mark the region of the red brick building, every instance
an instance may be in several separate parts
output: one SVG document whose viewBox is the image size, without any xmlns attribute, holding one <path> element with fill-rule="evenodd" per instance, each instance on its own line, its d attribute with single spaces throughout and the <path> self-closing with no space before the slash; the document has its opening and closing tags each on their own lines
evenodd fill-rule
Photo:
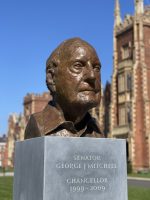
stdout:
<svg viewBox="0 0 150 200">
<path fill-rule="evenodd" d="M 6 168 L 8 165 L 8 161 L 7 146 L 7 139 L 6 135 L 2 135 L 4 136 L 0 137 L 0 168 Z"/>
<path fill-rule="evenodd" d="M 8 160 L 8 167 L 13 167 L 14 157 L 14 149 L 15 141 L 20 140 L 20 141 L 23 140 L 24 136 L 25 123 L 25 119 L 23 115 L 20 114 L 20 115 L 14 113 L 9 116 L 8 123 L 8 129 L 7 138 L 8 136 L 7 143 Z"/>
<path fill-rule="evenodd" d="M 114 63 L 112 80 L 111 113 L 111 133 L 113 137 L 120 138 L 126 138 L 127 142 L 128 154 L 128 158 L 132 165 L 134 171 L 146 170 L 150 169 L 150 7 L 144 7 L 144 0 L 135 0 L 134 3 L 135 7 L 135 11 L 134 16 L 126 15 L 124 21 L 121 20 L 120 11 L 119 0 L 116 0 L 115 12 L 114 35 Z"/>
<path fill-rule="evenodd" d="M 44 93 L 40 95 L 38 94 L 27 94 L 24 98 L 24 103 L 23 101 L 24 109 L 24 113 L 19 115 L 17 114 L 12 114 L 9 116 L 8 125 L 8 134 L 7 147 L 8 161 L 7 163 L 8 167 L 13 167 L 14 161 L 14 151 L 15 141 L 20 140 L 18 141 L 24 140 L 24 133 L 26 125 L 31 114 L 41 111 L 44 108 L 51 98 L 50 94 L 47 92 Z"/>
</svg>

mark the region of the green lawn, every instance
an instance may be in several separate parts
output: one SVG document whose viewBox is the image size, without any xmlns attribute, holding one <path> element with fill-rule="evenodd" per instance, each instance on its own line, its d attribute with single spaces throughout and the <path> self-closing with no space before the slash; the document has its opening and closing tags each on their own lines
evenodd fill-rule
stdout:
<svg viewBox="0 0 150 200">
<path fill-rule="evenodd" d="M 136 187 L 131 186 L 133 187 L 130 186 L 128 190 L 129 196 L 128 194 L 129 198 L 128 200 L 150 200 L 150 188 L 146 188 Z"/>
<path fill-rule="evenodd" d="M 12 200 L 12 192 L 13 178 L 11 177 L 0 177 L 0 200 Z M 150 188 L 134 187 L 129 187 L 128 191 L 129 193 L 129 199 L 127 200 L 150 200 Z"/>
<path fill-rule="evenodd" d="M 0 199 L 3 200 L 12 200 L 12 196 L 13 184 L 13 177 L 0 177 Z"/>
</svg>

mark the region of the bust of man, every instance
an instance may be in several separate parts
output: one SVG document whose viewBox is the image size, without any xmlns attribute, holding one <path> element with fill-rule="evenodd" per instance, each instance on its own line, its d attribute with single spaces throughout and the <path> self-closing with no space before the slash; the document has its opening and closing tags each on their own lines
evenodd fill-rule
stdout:
<svg viewBox="0 0 150 200">
<path fill-rule="evenodd" d="M 47 86 L 50 91 L 53 98 L 44 109 L 42 112 L 36 113 L 31 116 L 26 128 L 25 133 L 25 139 L 49 135 L 56 136 L 60 136 L 83 137 L 85 136 L 90 137 L 101 137 L 100 127 L 96 120 L 88 113 L 88 110 L 98 105 L 100 101 L 101 95 L 101 91 L 100 72 L 101 65 L 98 57 L 94 48 L 89 44 L 85 41 L 79 38 L 73 38 L 65 41 L 58 46 L 52 53 L 48 59 L 46 65 L 46 80 Z"/>
</svg>

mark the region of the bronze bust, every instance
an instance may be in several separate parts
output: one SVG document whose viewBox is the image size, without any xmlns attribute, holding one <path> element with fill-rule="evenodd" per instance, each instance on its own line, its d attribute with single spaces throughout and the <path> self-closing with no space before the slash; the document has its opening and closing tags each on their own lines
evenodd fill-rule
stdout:
<svg viewBox="0 0 150 200">
<path fill-rule="evenodd" d="M 95 119 L 88 113 L 88 110 L 98 105 L 100 101 L 101 96 L 100 92 L 101 92 L 100 70 L 101 66 L 99 59 L 94 48 L 89 44 L 85 41 L 79 38 L 73 38 L 65 41 L 60 44 L 52 53 L 48 59 L 46 63 L 46 82 L 47 86 L 50 91 L 53 98 L 48 104 L 42 112 L 36 113 L 31 116 L 26 128 L 25 133 L 25 139 L 26 139 L 48 135 L 62 136 L 81 137 L 87 136 L 88 137 L 100 137 L 102 136 L 99 125 Z"/>
</svg>

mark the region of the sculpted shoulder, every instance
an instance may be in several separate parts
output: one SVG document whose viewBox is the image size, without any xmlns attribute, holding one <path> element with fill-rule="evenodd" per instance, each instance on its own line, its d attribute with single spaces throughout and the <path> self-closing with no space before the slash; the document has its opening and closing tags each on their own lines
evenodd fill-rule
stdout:
<svg viewBox="0 0 150 200">
<path fill-rule="evenodd" d="M 44 127 L 43 122 L 43 111 L 36 113 L 31 115 L 29 121 L 25 130 L 25 139 L 29 139 L 35 137 L 39 137 L 43 135 L 43 131 Z"/>
</svg>

